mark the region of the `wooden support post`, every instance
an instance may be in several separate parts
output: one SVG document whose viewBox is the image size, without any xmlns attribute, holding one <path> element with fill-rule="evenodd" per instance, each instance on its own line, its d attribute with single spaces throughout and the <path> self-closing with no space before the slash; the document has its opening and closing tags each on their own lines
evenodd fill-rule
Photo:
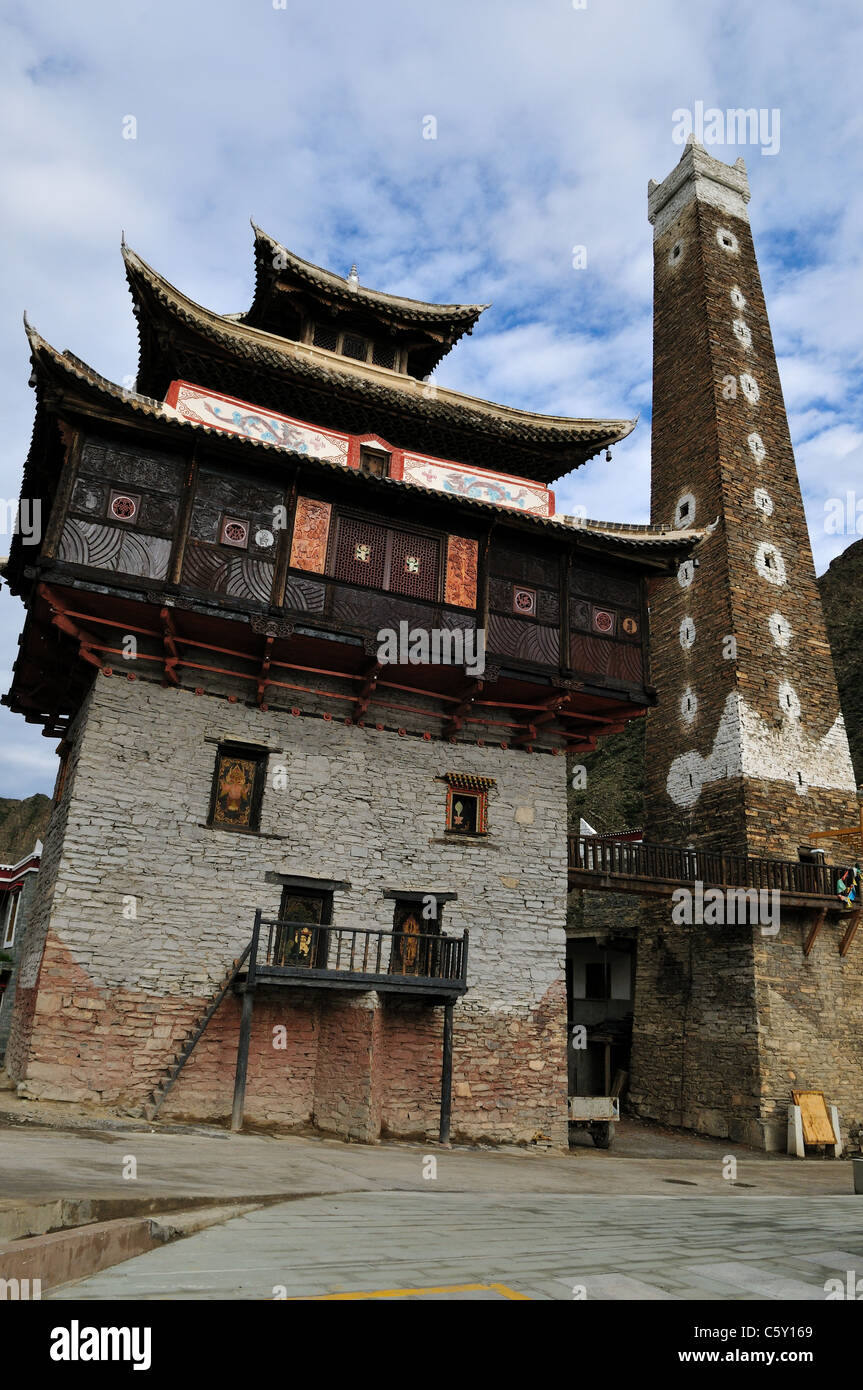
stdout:
<svg viewBox="0 0 863 1390">
<path fill-rule="evenodd" d="M 840 944 L 839 950 L 840 956 L 844 957 L 849 951 L 854 938 L 863 915 L 863 909 L 858 909 L 852 916 L 849 922 Z"/>
<path fill-rule="evenodd" d="M 453 1015 L 454 1007 L 453 1001 L 447 1001 L 444 1008 L 443 1049 L 441 1083 L 441 1096 L 439 1142 L 443 1145 L 448 1145 L 450 1137 L 452 1092 Z"/>
<path fill-rule="evenodd" d="M 240 1132 L 243 1124 L 244 1106 L 255 986 L 256 982 L 256 967 L 261 915 L 261 909 L 256 910 L 246 981 L 243 995 L 231 1123 L 231 1132 Z"/>
<path fill-rule="evenodd" d="M 826 919 L 827 912 L 825 907 L 817 916 L 808 934 L 803 947 L 804 955 L 808 957 L 821 930 Z"/>
</svg>

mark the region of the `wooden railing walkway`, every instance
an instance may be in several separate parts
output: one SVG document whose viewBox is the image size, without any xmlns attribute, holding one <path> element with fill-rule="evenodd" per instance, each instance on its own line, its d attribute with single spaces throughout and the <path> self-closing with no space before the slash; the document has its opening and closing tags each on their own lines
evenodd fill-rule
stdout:
<svg viewBox="0 0 863 1390">
<path fill-rule="evenodd" d="M 806 905 L 816 901 L 832 900 L 838 908 L 842 905 L 836 894 L 836 883 L 841 871 L 828 864 L 778 860 L 685 847 L 576 835 L 569 835 L 569 887 L 638 892 L 666 892 L 669 887 L 686 885 L 699 881 L 708 887 L 779 890 L 792 906 L 795 899 Z"/>
</svg>

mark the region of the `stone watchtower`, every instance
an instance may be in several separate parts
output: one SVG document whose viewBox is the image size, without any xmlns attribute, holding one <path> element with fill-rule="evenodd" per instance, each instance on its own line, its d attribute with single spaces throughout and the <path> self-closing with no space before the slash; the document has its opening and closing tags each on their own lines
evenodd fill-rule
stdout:
<svg viewBox="0 0 863 1390">
<path fill-rule="evenodd" d="M 652 458 L 652 522 L 712 528 L 696 556 L 655 589 L 651 605 L 652 677 L 660 698 L 647 723 L 647 840 L 794 862 L 813 831 L 853 824 L 857 817 L 853 771 L 824 624 L 771 333 L 748 218 L 749 185 L 743 159 L 728 167 L 691 143 L 668 178 L 649 185 L 649 219 L 654 229 L 654 370 Z M 642 1113 L 772 1147 L 781 1141 L 790 1088 L 816 1087 L 859 1121 L 863 1086 L 862 999 L 860 953 L 838 954 L 842 930 L 832 915 L 808 955 L 803 948 L 813 924 L 813 909 L 783 909 L 779 933 L 764 936 L 757 926 L 674 925 L 668 902 L 645 910 L 646 927 L 639 951 L 632 1096 Z M 849 847 L 827 841 L 827 859 L 842 863 Z"/>
</svg>

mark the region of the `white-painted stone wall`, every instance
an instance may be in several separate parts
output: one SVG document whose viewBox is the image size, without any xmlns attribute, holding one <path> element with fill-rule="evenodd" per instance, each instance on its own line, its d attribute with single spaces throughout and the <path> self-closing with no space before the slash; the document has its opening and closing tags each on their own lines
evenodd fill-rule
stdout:
<svg viewBox="0 0 863 1390">
<path fill-rule="evenodd" d="M 438 742 L 259 709 L 116 676 L 98 676 L 81 725 L 54 893 L 41 915 L 97 987 L 200 996 L 208 993 L 250 938 L 255 908 L 276 915 L 281 889 L 264 881 L 268 871 L 350 881 L 352 889 L 335 895 L 333 925 L 392 928 L 393 902 L 381 896 L 385 889 L 455 892 L 459 898 L 444 907 L 444 932 L 470 930 L 469 1002 L 493 1012 L 534 1008 L 552 984 L 564 981 L 566 882 L 566 759 Z M 206 828 L 217 743 L 208 740 L 233 737 L 272 748 L 259 837 Z M 489 795 L 489 834 L 486 840 L 443 842 L 446 786 L 434 778 L 446 772 L 467 772 L 498 780 Z M 29 983 L 36 983 L 37 941 L 28 952 Z M 273 774 L 286 767 L 288 790 L 274 789 Z"/>
</svg>

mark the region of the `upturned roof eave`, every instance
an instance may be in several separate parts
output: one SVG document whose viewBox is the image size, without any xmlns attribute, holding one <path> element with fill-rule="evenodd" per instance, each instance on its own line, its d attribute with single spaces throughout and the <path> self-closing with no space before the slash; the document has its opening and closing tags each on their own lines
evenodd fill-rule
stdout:
<svg viewBox="0 0 863 1390">
<path fill-rule="evenodd" d="M 303 454 L 242 435 L 235 435 L 183 419 L 170 407 L 151 398 L 138 396 L 107 380 L 77 356 L 57 351 L 31 325 L 26 324 L 34 370 L 81 384 L 127 414 L 131 425 L 140 415 L 173 431 L 211 438 L 228 447 L 265 452 L 356 481 L 357 485 L 375 489 L 390 489 L 442 503 L 456 509 L 485 515 L 488 519 L 531 529 L 539 528 L 558 538 L 578 542 L 598 542 L 600 548 L 609 551 L 621 546 L 626 551 L 641 551 L 645 561 L 650 554 L 668 559 L 687 556 L 709 532 L 700 528 L 683 531 L 645 525 L 604 522 L 580 518 L 576 524 L 564 517 L 541 517 L 476 499 L 450 494 L 409 482 L 360 473 L 341 464 Z"/>
<path fill-rule="evenodd" d="M 272 366 L 269 354 L 276 354 L 284 368 L 310 363 L 331 375 L 335 386 L 354 391 L 363 384 L 386 392 L 393 406 L 420 405 L 432 418 L 436 409 L 457 410 L 462 426 L 475 430 L 495 430 L 505 443 L 508 433 L 516 441 L 549 450 L 552 460 L 556 452 L 560 466 L 556 474 L 550 459 L 547 482 L 572 470 L 603 449 L 623 439 L 633 430 L 638 420 L 604 420 L 540 415 L 435 385 L 430 396 L 427 383 L 373 364 L 346 366 L 347 360 L 322 348 L 292 342 L 272 333 L 215 313 L 191 300 L 124 244 L 123 253 L 130 289 L 140 307 L 143 286 L 173 315 L 188 319 L 203 336 L 226 338 L 248 355 L 258 350 Z M 587 455 L 584 447 L 593 445 Z"/>
<path fill-rule="evenodd" d="M 298 256 L 252 221 L 256 247 L 265 246 L 270 253 L 269 262 L 256 256 L 256 271 L 263 271 L 269 284 L 283 276 L 291 275 L 310 289 L 338 297 L 347 306 L 354 304 L 402 321 L 406 327 L 418 327 L 425 321 L 435 330 L 448 323 L 459 327 L 461 335 L 476 323 L 489 304 L 434 303 L 391 294 L 361 286 L 354 288 L 343 277 Z M 277 257 L 282 263 L 278 267 L 273 263 Z M 256 282 L 256 300 L 259 295 Z"/>
</svg>

